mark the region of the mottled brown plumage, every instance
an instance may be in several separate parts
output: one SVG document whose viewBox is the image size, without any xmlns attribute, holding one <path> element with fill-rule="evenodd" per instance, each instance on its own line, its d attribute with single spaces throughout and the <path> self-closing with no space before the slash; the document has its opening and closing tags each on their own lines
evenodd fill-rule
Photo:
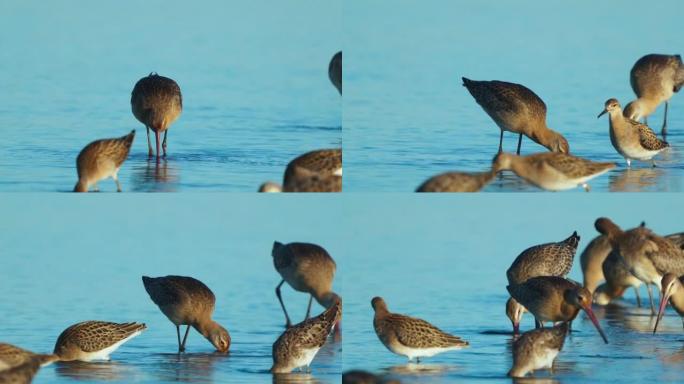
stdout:
<svg viewBox="0 0 684 384">
<path fill-rule="evenodd" d="M 547 152 L 522 156 L 506 153 L 499 153 L 493 160 L 493 168 L 498 172 L 504 170 L 510 170 L 531 184 L 543 189 L 554 191 L 569 189 L 581 186 L 588 192 L 590 188 L 588 181 L 614 168 L 616 164 L 608 162 L 596 162 L 563 153 Z"/>
<path fill-rule="evenodd" d="M 409 361 L 414 358 L 429 357 L 445 351 L 461 349 L 470 345 L 467 341 L 443 331 L 424 320 L 394 313 L 390 313 L 384 300 L 379 297 L 374 297 L 371 303 L 375 313 L 373 324 L 376 334 L 385 347 L 391 352 L 408 357 Z"/>
<path fill-rule="evenodd" d="M 322 313 L 314 318 L 308 319 L 285 330 L 273 345 L 272 349 L 273 365 L 270 372 L 277 373 L 288 373 L 297 368 L 308 367 L 318 351 L 325 343 L 335 324 L 337 324 L 341 318 L 342 314 L 342 304 L 340 299 L 336 299 L 335 303 L 328 308 Z"/>
<path fill-rule="evenodd" d="M 272 250 L 273 263 L 276 270 L 281 276 L 282 280 L 276 288 L 276 294 L 286 317 L 286 326 L 290 326 L 291 322 L 282 300 L 280 288 L 286 281 L 295 291 L 310 293 L 310 299 L 305 319 L 309 318 L 313 298 L 323 307 L 328 308 L 340 300 L 338 295 L 331 290 L 336 269 L 336 265 L 333 259 L 327 251 L 319 245 L 307 243 L 293 243 L 285 244 L 275 241 Z"/>
<path fill-rule="evenodd" d="M 474 173 L 456 172 L 448 172 L 436 175 L 427 180 L 417 188 L 416 192 L 478 192 L 494 179 L 496 172 L 492 170 L 485 172 Z"/>
<path fill-rule="evenodd" d="M 55 354 L 38 354 L 7 343 L 0 343 L 0 371 L 22 365 L 34 359 L 37 359 L 41 365 L 47 365 L 59 359 Z"/>
<path fill-rule="evenodd" d="M 605 102 L 605 109 L 597 116 L 600 117 L 607 112 L 609 115 L 609 131 L 611 142 L 617 152 L 626 159 L 628 166 L 631 166 L 631 159 L 644 161 L 649 160 L 669 146 L 667 142 L 659 139 L 653 131 L 647 126 L 624 116 L 619 103 L 617 99 L 610 99 Z"/>
<path fill-rule="evenodd" d="M 672 242 L 674 244 L 681 249 L 684 250 L 684 232 L 679 232 L 681 233 L 676 233 L 665 236 L 665 238 Z"/>
<path fill-rule="evenodd" d="M 164 156 L 166 156 L 167 140 L 167 131 L 169 127 L 179 116 L 182 110 L 182 97 L 180 88 L 174 80 L 152 73 L 150 75 L 139 80 L 135 85 L 131 95 L 131 103 L 132 111 L 137 120 L 146 125 L 148 142 L 149 156 L 154 154 L 150 141 L 149 132 L 150 128 L 154 131 L 156 140 L 156 154 L 158 158 L 160 154 L 160 134 L 164 131 L 164 139 L 162 144 Z"/>
<path fill-rule="evenodd" d="M 585 311 L 606 343 L 607 339 L 591 309 L 592 296 L 590 292 L 576 283 L 560 277 L 552 276 L 541 276 L 531 278 L 521 284 L 509 285 L 507 289 L 511 296 L 528 310 L 540 323 L 547 322 L 572 321 L 577 315 L 580 309 Z"/>
<path fill-rule="evenodd" d="M 71 326 L 62 332 L 58 338 L 54 348 L 54 354 L 58 356 L 60 361 L 69 361 L 78 360 L 82 361 L 103 360 L 109 360 L 109 354 L 113 352 L 122 344 L 129 339 L 136 336 L 146 329 L 145 324 L 135 323 L 117 323 L 101 321 L 85 321 Z"/>
<path fill-rule="evenodd" d="M 20 365 L 4 370 L 0 370 L 0 384 L 27 384 L 31 383 L 34 377 L 40 368 L 41 364 L 39 358 L 32 358 Z"/>
<path fill-rule="evenodd" d="M 634 120 L 645 119 L 654 112 L 660 103 L 665 102 L 665 111 L 662 130 L 663 138 L 666 134 L 668 105 L 669 99 L 684 86 L 684 65 L 680 55 L 649 54 L 642 57 L 636 62 L 630 72 L 630 83 L 637 99 L 627 104 L 623 115 Z"/>
<path fill-rule="evenodd" d="M 290 183 L 290 178 L 295 177 L 296 179 L 299 168 L 322 175 L 322 176 L 335 174 L 341 176 L 342 172 L 342 150 L 338 148 L 336 149 L 324 149 L 307 152 L 297 157 L 288 163 L 284 174 L 283 185 L 286 186 Z"/>
<path fill-rule="evenodd" d="M 554 276 L 565 277 L 571 270 L 575 254 L 580 240 L 580 237 L 575 230 L 571 236 L 559 242 L 540 244 L 528 248 L 518 255 L 510 267 L 506 272 L 509 284 L 520 284 L 533 277 L 542 276 Z"/>
<path fill-rule="evenodd" d="M 121 192 L 122 189 L 118 180 L 118 171 L 128 155 L 135 136 L 135 129 L 127 135 L 119 138 L 95 140 L 82 149 L 76 160 L 76 164 L 78 176 L 78 180 L 74 188 L 74 192 L 88 192 L 89 188 L 93 185 L 97 191 L 97 182 L 104 179 L 111 177 L 115 180 L 117 187 L 117 191 Z"/>
<path fill-rule="evenodd" d="M 342 92 L 342 51 L 338 51 L 332 58 L 329 64 L 328 72 L 330 80 L 336 88 L 341 96 Z"/>
<path fill-rule="evenodd" d="M 169 276 L 153 278 L 145 276 L 141 277 L 145 288 L 152 300 L 176 327 L 179 347 L 179 352 L 185 351 L 185 346 L 190 326 L 194 328 L 201 334 L 220 352 L 226 353 L 230 346 L 231 339 L 228 331 L 212 319 L 215 306 L 215 297 L 212 291 L 202 282 L 191 277 L 169 275 Z M 180 338 L 180 325 L 188 325 L 182 343 Z"/>
<path fill-rule="evenodd" d="M 519 155 L 522 135 L 524 135 L 552 151 L 557 152 L 569 153 L 569 144 L 563 136 L 547 127 L 546 122 L 546 106 L 542 99 L 529 89 L 519 84 L 497 81 L 475 81 L 462 77 L 463 83 L 476 101 L 495 122 L 501 130 L 499 152 L 502 151 L 503 132 L 508 131 L 520 134 L 517 151 Z"/>
<path fill-rule="evenodd" d="M 283 182 L 282 186 L 273 182 L 265 182 L 259 187 L 259 192 L 342 192 L 342 153 L 341 149 L 322 149 L 305 153 L 301 155 L 289 162 L 284 173 Z"/>
<path fill-rule="evenodd" d="M 525 333 L 513 343 L 513 365 L 508 375 L 512 377 L 523 377 L 534 370 L 547 368 L 552 369 L 553 361 L 562 348 L 569 328 L 568 323 L 564 322 L 561 324 L 551 328 L 531 330 Z"/>
</svg>

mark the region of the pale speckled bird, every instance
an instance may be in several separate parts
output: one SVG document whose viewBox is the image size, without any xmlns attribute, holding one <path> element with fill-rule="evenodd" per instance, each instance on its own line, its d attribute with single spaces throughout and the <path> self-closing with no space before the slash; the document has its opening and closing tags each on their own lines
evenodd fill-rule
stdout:
<svg viewBox="0 0 684 384">
<path fill-rule="evenodd" d="M 74 188 L 74 192 L 87 192 L 92 185 L 98 191 L 97 182 L 107 178 L 112 177 L 116 183 L 118 192 L 122 191 L 118 178 L 118 173 L 122 165 L 128 156 L 133 141 L 135 136 L 135 129 L 127 135 L 119 138 L 95 140 L 82 149 L 76 160 L 78 180 Z"/>
<path fill-rule="evenodd" d="M 283 182 L 282 186 L 274 182 L 269 181 L 262 184 L 259 188 L 259 192 L 342 192 L 342 151 L 339 147 L 335 149 L 323 149 L 307 152 L 297 157 L 289 162 L 284 173 Z"/>
<path fill-rule="evenodd" d="M 607 172 L 615 167 L 615 163 L 607 162 L 597 162 L 563 153 L 550 152 L 533 154 L 525 156 L 520 156 L 501 152 L 493 160 L 493 168 L 497 171 L 510 170 L 518 176 L 536 187 L 551 191 L 557 191 L 575 188 L 581 186 L 588 192 L 590 188 L 588 181 Z"/>
<path fill-rule="evenodd" d="M 669 143 L 658 138 L 651 128 L 644 124 L 639 123 L 624 116 L 619 103 L 617 99 L 612 98 L 606 101 L 604 105 L 604 110 L 598 115 L 599 119 L 602 115 L 609 113 L 609 131 L 611 143 L 620 155 L 624 157 L 627 163 L 628 167 L 631 167 L 631 160 L 637 160 L 644 161 L 651 160 L 654 167 L 657 165 L 653 159 L 655 156 L 669 147 Z"/>
<path fill-rule="evenodd" d="M 569 326 L 567 322 L 564 322 L 559 325 L 551 328 L 539 329 L 532 330 L 525 333 L 513 343 L 513 365 L 508 375 L 512 377 L 523 377 L 532 371 L 547 368 L 553 370 L 553 363 L 556 357 L 561 350 L 564 344 L 565 338 L 568 332 Z"/>
<path fill-rule="evenodd" d="M 293 370 L 299 368 L 309 369 L 312 361 L 320 349 L 325 343 L 333 328 L 340 321 L 342 314 L 342 303 L 340 299 L 336 299 L 335 303 L 318 316 L 308 319 L 285 330 L 273 345 L 272 349 L 273 365 L 271 369 L 271 373 L 289 373 Z"/>
<path fill-rule="evenodd" d="M 421 357 L 430 357 L 443 352 L 462 349 L 469 346 L 468 342 L 458 337 L 445 332 L 424 320 L 390 312 L 384 300 L 380 296 L 372 299 L 371 304 L 375 312 L 373 323 L 376 334 L 385 347 L 390 351 L 396 354 L 406 356 L 410 361 L 415 358 L 418 363 Z"/>
<path fill-rule="evenodd" d="M 111 354 L 127 341 L 143 332 L 146 328 L 145 324 L 137 323 L 133 322 L 129 323 L 117 323 L 101 321 L 86 321 L 75 324 L 69 327 L 60 334 L 56 342 L 53 353 L 58 356 L 60 361 L 72 361 L 76 360 L 83 361 L 109 360 Z"/>
</svg>

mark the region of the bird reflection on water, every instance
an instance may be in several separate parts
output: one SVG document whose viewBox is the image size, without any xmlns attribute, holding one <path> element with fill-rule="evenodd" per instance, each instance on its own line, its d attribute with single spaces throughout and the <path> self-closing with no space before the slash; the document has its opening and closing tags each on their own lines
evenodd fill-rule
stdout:
<svg viewBox="0 0 684 384">
<path fill-rule="evenodd" d="M 136 192 L 174 192 L 178 189 L 178 185 L 180 180 L 180 169 L 177 162 L 170 159 L 162 159 L 160 162 L 153 159 L 146 160 L 143 162 L 139 161 L 134 164 L 132 171 L 132 189 Z"/>
</svg>

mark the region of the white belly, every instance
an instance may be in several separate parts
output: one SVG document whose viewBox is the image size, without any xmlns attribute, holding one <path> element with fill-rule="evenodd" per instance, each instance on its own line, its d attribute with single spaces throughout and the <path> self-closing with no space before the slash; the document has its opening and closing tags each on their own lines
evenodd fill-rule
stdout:
<svg viewBox="0 0 684 384">
<path fill-rule="evenodd" d="M 310 366 L 311 363 L 318 352 L 320 348 L 312 348 L 308 349 L 303 349 L 298 357 L 292 360 L 289 365 L 293 369 Z"/>
<path fill-rule="evenodd" d="M 437 354 L 448 351 L 454 350 L 458 350 L 464 348 L 461 346 L 443 347 L 421 348 L 413 348 L 398 344 L 387 348 L 394 353 L 400 355 L 407 356 L 409 360 L 413 359 L 417 357 L 431 357 Z"/>
<path fill-rule="evenodd" d="M 108 360 L 110 359 L 110 355 L 123 344 L 134 337 L 138 336 L 143 331 L 136 331 L 127 338 L 120 341 L 106 348 L 99 351 L 93 352 L 84 352 L 78 360 L 89 362 L 89 361 Z"/>
</svg>

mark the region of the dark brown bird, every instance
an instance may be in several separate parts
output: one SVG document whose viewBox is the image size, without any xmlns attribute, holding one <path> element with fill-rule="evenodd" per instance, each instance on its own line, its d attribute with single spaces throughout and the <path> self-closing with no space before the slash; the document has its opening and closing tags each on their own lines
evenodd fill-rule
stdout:
<svg viewBox="0 0 684 384">
<path fill-rule="evenodd" d="M 652 290 L 650 285 L 654 285 L 660 289 L 662 278 L 668 272 L 677 276 L 684 275 L 684 252 L 674 243 L 654 233 L 644 225 L 625 231 L 609 219 L 603 217 L 595 220 L 595 227 L 601 233 L 608 236 L 614 251 L 620 255 L 629 271 L 640 280 L 646 284 L 650 297 L 652 297 Z M 651 311 L 655 315 L 655 309 L 652 305 Z"/>
<path fill-rule="evenodd" d="M 330 255 L 323 247 L 308 243 L 293 243 L 285 244 L 275 241 L 272 250 L 272 255 L 275 268 L 282 278 L 281 282 L 276 286 L 276 294 L 286 317 L 286 328 L 292 325 L 282 299 L 280 288 L 286 282 L 296 291 L 309 293 L 310 298 L 305 319 L 309 318 L 313 298 L 323 307 L 328 308 L 341 299 L 331 290 L 336 269 L 336 264 Z"/>
<path fill-rule="evenodd" d="M 677 276 L 671 273 L 666 273 L 663 277 L 661 283 L 662 288 L 661 293 L 661 300 L 656 322 L 653 333 L 656 333 L 658 325 L 661 320 L 668 302 L 669 302 L 682 319 L 684 326 L 684 276 L 677 277 Z"/>
<path fill-rule="evenodd" d="M 164 132 L 164 137 L 162 146 L 163 150 L 163 155 L 166 156 L 167 148 L 167 141 L 168 127 L 180 116 L 182 109 L 182 97 L 180 88 L 176 82 L 169 78 L 158 75 L 153 72 L 148 76 L 141 79 L 135 84 L 131 97 L 131 105 L 134 116 L 142 123 L 146 126 L 147 132 L 149 154 L 150 158 L 154 154 L 150 140 L 149 131 L 151 128 L 155 134 L 157 159 L 160 155 L 160 134 Z"/>
<path fill-rule="evenodd" d="M 342 92 L 342 51 L 338 51 L 332 58 L 329 64 L 328 72 L 330 80 L 337 89 L 341 96 Z"/>
<path fill-rule="evenodd" d="M 289 328 L 277 339 L 272 348 L 273 365 L 271 369 L 271 373 L 288 373 L 297 368 L 304 368 L 308 369 L 316 354 L 325 343 L 333 328 L 339 321 L 342 315 L 342 305 L 341 300 L 337 299 L 334 304 L 329 307 L 322 313 L 314 318 L 308 319 L 294 326 Z"/>
<path fill-rule="evenodd" d="M 567 322 L 564 322 L 559 325 L 551 328 L 531 330 L 525 333 L 513 343 L 513 366 L 507 375 L 513 377 L 523 377 L 535 370 L 548 368 L 552 370 L 554 360 L 563 347 L 569 326 Z"/>
<path fill-rule="evenodd" d="M 97 192 L 97 184 L 98 181 L 111 177 L 115 180 L 118 192 L 122 191 L 121 186 L 118 180 L 118 171 L 128 155 L 135 136 L 135 129 L 127 135 L 119 138 L 95 140 L 82 149 L 77 158 L 76 162 L 78 177 L 78 181 L 74 188 L 74 192 L 87 192 L 92 185 Z"/>
<path fill-rule="evenodd" d="M 665 101 L 665 110 L 662 131 L 663 138 L 667 133 L 667 118 L 669 99 L 684 86 L 684 64 L 680 55 L 649 54 L 642 57 L 636 62 L 630 72 L 630 83 L 637 98 L 626 106 L 624 115 L 633 120 L 645 119 L 655 111 L 658 105 Z"/>
<path fill-rule="evenodd" d="M 566 139 L 559 133 L 548 128 L 546 121 L 547 108 L 543 100 L 532 91 L 523 85 L 499 81 L 475 81 L 462 77 L 463 84 L 468 90 L 477 102 L 499 127 L 501 131 L 500 137 L 499 152 L 502 152 L 503 131 L 509 131 L 519 134 L 517 153 L 519 155 L 523 135 L 554 152 L 569 153 L 569 145 Z"/>
<path fill-rule="evenodd" d="M 212 319 L 215 306 L 215 297 L 212 291 L 202 282 L 191 277 L 177 276 L 169 276 L 153 278 L 145 276 L 141 277 L 145 288 L 152 300 L 176 327 L 178 340 L 179 352 L 184 352 L 190 325 L 201 334 L 220 352 L 224 353 L 229 350 L 231 339 L 228 331 Z M 187 325 L 186 331 L 182 343 L 180 337 L 180 325 Z"/>
<path fill-rule="evenodd" d="M 554 276 L 542 276 L 531 278 L 521 284 L 509 285 L 507 289 L 511 296 L 535 316 L 536 320 L 543 324 L 545 322 L 573 321 L 581 309 L 585 311 L 603 339 L 607 343 L 607 339 L 596 318 L 591 308 L 592 296 L 590 292 L 578 284 L 563 278 Z"/>
</svg>

